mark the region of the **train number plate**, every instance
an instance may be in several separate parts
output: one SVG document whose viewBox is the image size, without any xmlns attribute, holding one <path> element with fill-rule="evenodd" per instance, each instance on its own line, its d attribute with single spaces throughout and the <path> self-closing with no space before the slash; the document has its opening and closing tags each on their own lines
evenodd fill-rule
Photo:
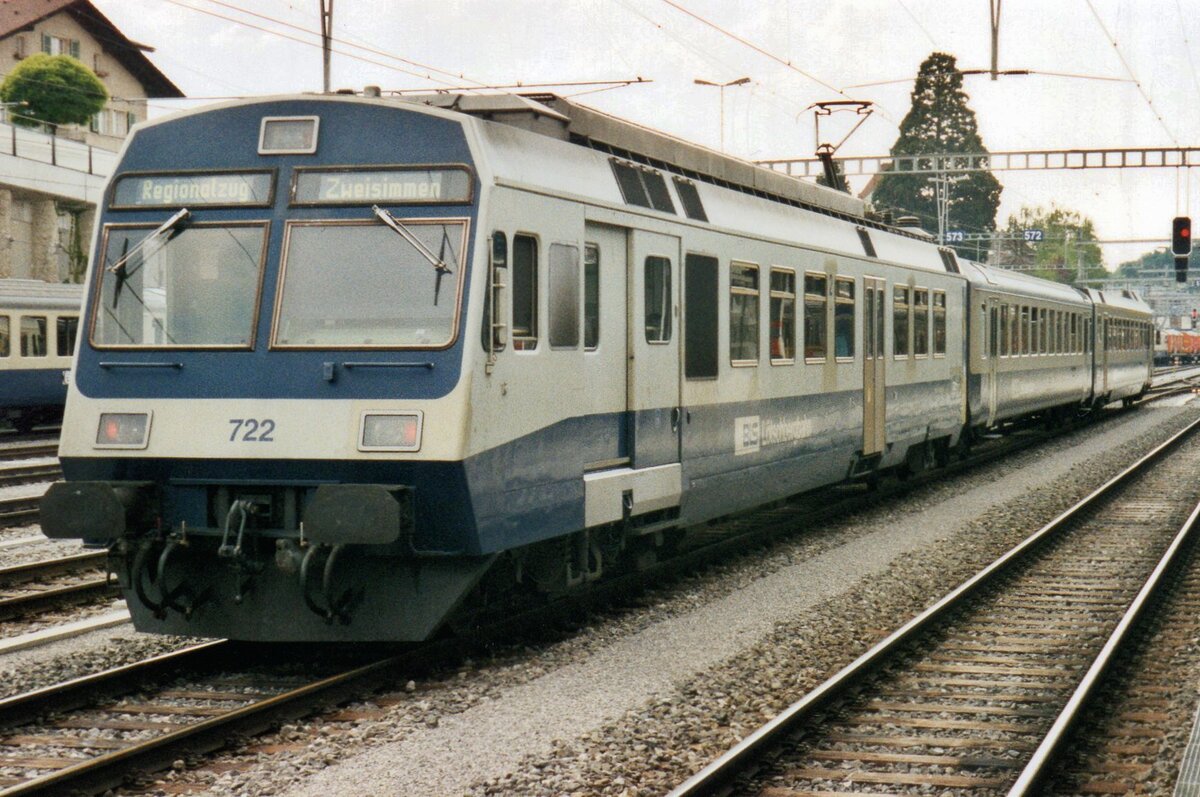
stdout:
<svg viewBox="0 0 1200 797">
<path fill-rule="evenodd" d="M 229 439 L 230 442 L 274 442 L 273 434 L 276 426 L 274 419 L 228 419 L 232 428 Z"/>
</svg>

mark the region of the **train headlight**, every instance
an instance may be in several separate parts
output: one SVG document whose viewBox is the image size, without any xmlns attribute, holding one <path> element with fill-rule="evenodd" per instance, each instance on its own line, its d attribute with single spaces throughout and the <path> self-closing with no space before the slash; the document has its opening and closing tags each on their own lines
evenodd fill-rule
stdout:
<svg viewBox="0 0 1200 797">
<path fill-rule="evenodd" d="M 363 414 L 360 428 L 359 449 L 365 451 L 385 451 L 414 452 L 420 450 L 422 426 L 422 414 L 418 412 L 396 413 L 375 413 L 369 412 Z"/>
<path fill-rule="evenodd" d="M 151 413 L 101 413 L 96 440 L 96 448 L 131 449 L 143 449 L 147 447 L 150 428 Z"/>
</svg>

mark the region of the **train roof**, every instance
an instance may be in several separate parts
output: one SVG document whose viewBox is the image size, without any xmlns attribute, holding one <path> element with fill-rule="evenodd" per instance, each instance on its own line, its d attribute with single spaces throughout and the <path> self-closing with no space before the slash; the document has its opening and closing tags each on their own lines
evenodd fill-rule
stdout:
<svg viewBox="0 0 1200 797">
<path fill-rule="evenodd" d="M 0 279 L 0 309 L 58 309 L 65 310 L 78 309 L 82 303 L 83 285 L 49 283 L 37 280 L 17 279 Z"/>
<path fill-rule="evenodd" d="M 1086 293 L 1072 286 L 1039 278 L 1018 272 L 997 268 L 971 261 L 960 260 L 962 273 L 975 285 L 991 288 L 1002 292 L 1034 298 L 1058 301 L 1086 306 L 1091 303 Z"/>
<path fill-rule="evenodd" d="M 1089 288 L 1085 291 L 1096 304 L 1137 313 L 1151 315 L 1153 310 L 1135 291 L 1127 290 L 1098 290 Z"/>
<path fill-rule="evenodd" d="M 458 112 L 510 125 L 561 140 L 593 148 L 609 154 L 640 161 L 689 176 L 696 176 L 783 198 L 800 204 L 857 217 L 865 217 L 866 206 L 863 201 L 848 194 L 798 179 L 706 148 L 632 122 L 615 117 L 551 94 L 525 95 L 484 95 L 439 94 L 406 98 L 407 101 Z"/>
</svg>

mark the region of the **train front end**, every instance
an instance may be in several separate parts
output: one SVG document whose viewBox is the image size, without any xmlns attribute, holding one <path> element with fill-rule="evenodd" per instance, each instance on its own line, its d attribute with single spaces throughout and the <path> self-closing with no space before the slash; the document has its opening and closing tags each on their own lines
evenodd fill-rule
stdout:
<svg viewBox="0 0 1200 797">
<path fill-rule="evenodd" d="M 138 127 L 126 144 L 100 214 L 74 379 L 68 399 L 60 453 L 64 476 L 43 498 L 42 521 L 46 535 L 105 545 L 138 630 L 262 641 L 419 640 L 433 635 L 487 569 L 490 559 L 477 553 L 470 496 L 462 466 L 466 422 L 465 322 L 479 186 L 461 117 L 405 102 L 351 97 L 293 97 L 231 103 Z"/>
</svg>

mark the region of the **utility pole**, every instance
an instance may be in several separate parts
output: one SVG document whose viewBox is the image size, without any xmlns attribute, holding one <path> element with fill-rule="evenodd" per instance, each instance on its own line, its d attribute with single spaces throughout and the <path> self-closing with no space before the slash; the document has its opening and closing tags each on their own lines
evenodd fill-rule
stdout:
<svg viewBox="0 0 1200 797">
<path fill-rule="evenodd" d="M 330 73 L 333 6 L 334 0 L 320 0 L 320 14 L 323 60 L 323 90 L 327 95 L 331 90 L 331 78 Z"/>
<path fill-rule="evenodd" d="M 1002 0 L 989 0 L 990 12 L 991 34 L 991 68 L 990 73 L 992 81 L 996 81 L 998 76 L 998 40 Z"/>
<path fill-rule="evenodd" d="M 943 172 L 938 174 L 935 180 L 938 232 L 938 243 L 944 245 L 946 241 L 946 229 L 948 225 L 948 214 L 950 183 L 947 175 Z"/>
</svg>

